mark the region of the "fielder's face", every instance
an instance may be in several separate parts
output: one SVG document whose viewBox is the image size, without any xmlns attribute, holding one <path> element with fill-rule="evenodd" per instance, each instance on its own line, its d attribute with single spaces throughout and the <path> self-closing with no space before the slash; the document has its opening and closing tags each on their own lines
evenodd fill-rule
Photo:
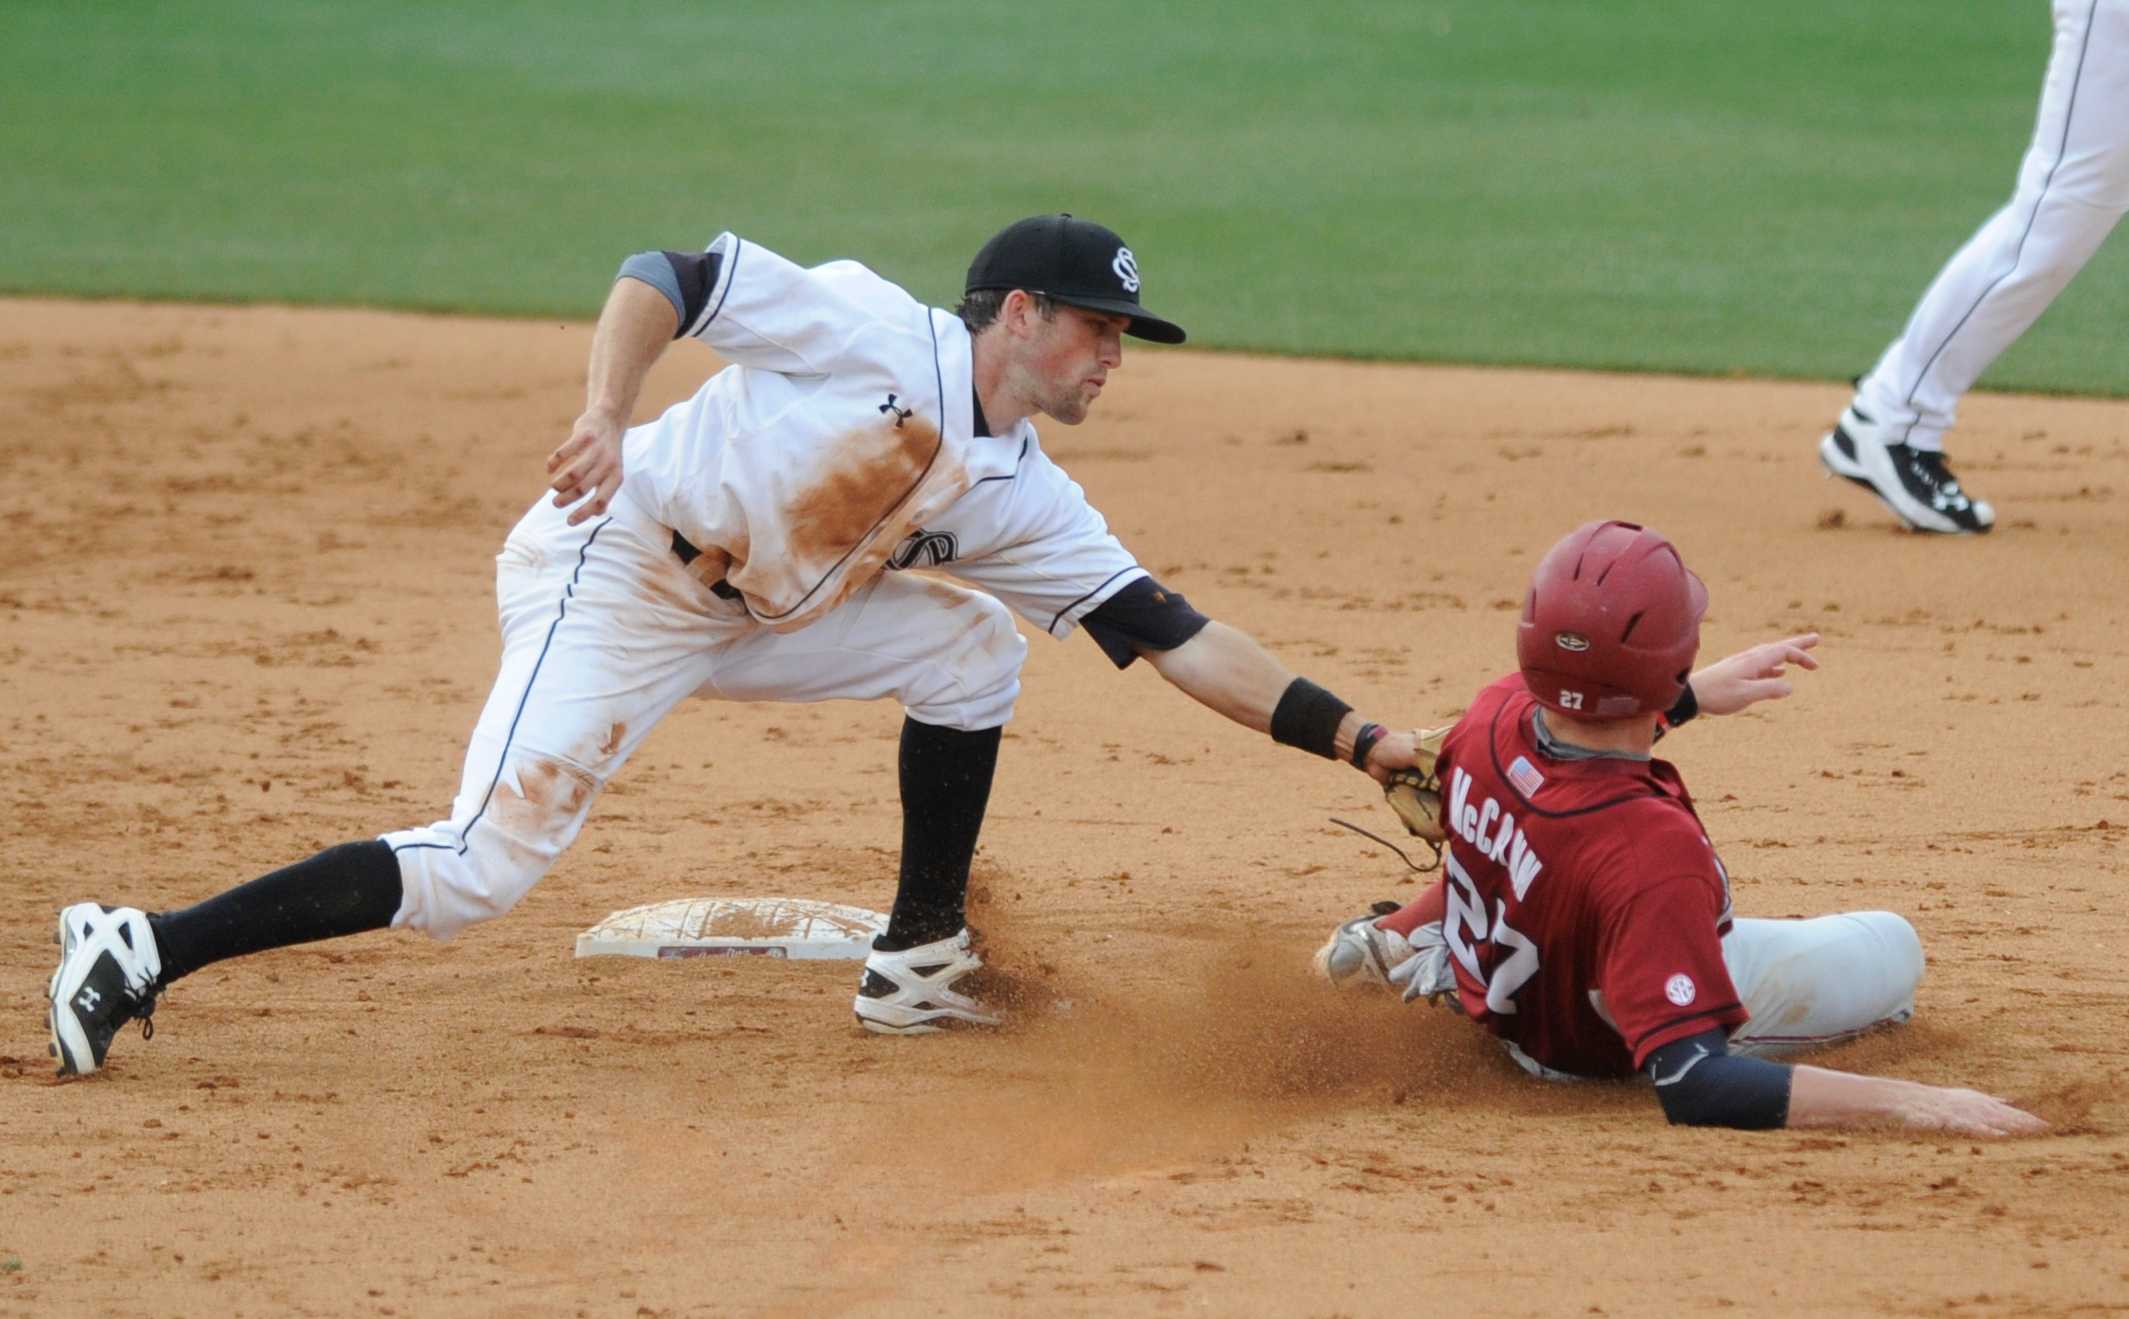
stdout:
<svg viewBox="0 0 2129 1319">
<path fill-rule="evenodd" d="M 1058 304 L 1050 321 L 1031 314 L 1027 320 L 1027 336 L 1021 340 L 1020 365 L 1027 400 L 1048 416 L 1068 426 L 1083 422 L 1093 401 L 1100 396 L 1109 371 L 1120 366 L 1122 358 L 1121 336 L 1129 321 L 1124 317 Z"/>
</svg>

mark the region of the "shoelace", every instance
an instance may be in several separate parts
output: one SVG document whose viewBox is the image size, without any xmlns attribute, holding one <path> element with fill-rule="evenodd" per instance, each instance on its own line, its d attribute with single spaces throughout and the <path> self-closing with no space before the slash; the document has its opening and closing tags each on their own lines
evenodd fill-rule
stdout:
<svg viewBox="0 0 2129 1319">
<path fill-rule="evenodd" d="M 1965 499 L 1956 479 L 1947 468 L 1942 454 L 1936 451 L 1910 450 L 1909 466 L 1930 487 L 1934 500 L 1948 501 L 1952 505 L 1964 503 Z"/>
<path fill-rule="evenodd" d="M 129 1007 L 133 1016 L 141 1022 L 143 1040 L 152 1040 L 154 1034 L 153 1015 L 161 987 L 152 983 Z"/>
</svg>

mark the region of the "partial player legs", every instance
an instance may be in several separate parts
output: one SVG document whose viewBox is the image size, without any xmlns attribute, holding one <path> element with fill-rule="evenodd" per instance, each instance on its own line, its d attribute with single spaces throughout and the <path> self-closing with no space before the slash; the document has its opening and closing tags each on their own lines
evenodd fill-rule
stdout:
<svg viewBox="0 0 2129 1319">
<path fill-rule="evenodd" d="M 1906 329 L 1858 389 L 1857 408 L 1883 431 L 1888 443 L 1939 451 L 1960 399 L 1984 370 L 2028 328 L 2086 263 L 2129 207 L 2129 0 L 2059 0 L 2055 7 L 2056 32 L 2033 141 L 2022 163 L 2015 195 L 1949 262 L 1914 310 Z"/>
<path fill-rule="evenodd" d="M 899 780 L 904 822 L 899 885 L 889 930 L 877 940 L 853 1006 L 860 1021 L 873 1031 L 918 1034 L 951 1023 L 993 1024 L 997 1021 L 953 985 L 982 966 L 962 925 L 970 866 L 988 801 L 1002 726 L 1011 716 L 1026 647 L 1004 606 L 988 596 L 933 578 L 889 572 L 813 626 L 791 634 L 756 633 L 729 646 L 717 658 L 711 687 L 726 698 L 797 700 L 897 697 L 907 712 L 900 743 Z"/>
<path fill-rule="evenodd" d="M 904 719 L 898 755 L 899 792 L 903 814 L 902 846 L 897 893 L 889 927 L 875 945 L 884 950 L 902 950 L 952 937 L 965 924 L 965 899 L 971 865 L 990 795 L 1002 730 L 995 728 L 970 732 L 927 725 L 914 719 Z"/>
<path fill-rule="evenodd" d="M 1796 920 L 1737 919 L 1723 942 L 1724 957 L 1734 985 L 1752 1018 L 1731 1036 L 1731 1052 L 1759 1056 L 1775 1056 L 1832 1044 L 1883 1026 L 1909 1021 L 1926 962 L 1919 938 L 1908 921 L 1891 912 L 1867 911 Z"/>
<path fill-rule="evenodd" d="M 874 941 L 853 1007 L 861 1024 L 878 1033 L 925 1033 L 951 1021 L 993 1026 L 999 1021 L 952 985 L 982 967 L 965 924 L 966 897 L 972 861 L 987 806 L 1002 729 L 961 731 L 904 719 L 898 761 L 904 831 L 897 892 L 888 929 Z"/>
<path fill-rule="evenodd" d="M 1853 402 L 1819 444 L 1825 470 L 1870 490 L 1913 530 L 1945 534 L 1988 532 L 1995 510 L 1963 489 L 1947 466 L 1942 447 L 1961 398 L 1990 364 L 2024 333 L 2096 251 L 2129 206 L 2129 0 L 2056 0 L 2056 31 L 2034 137 L 2024 159 L 2014 196 L 1946 265 L 1916 307 L 1905 329 L 1859 386 Z"/>
</svg>

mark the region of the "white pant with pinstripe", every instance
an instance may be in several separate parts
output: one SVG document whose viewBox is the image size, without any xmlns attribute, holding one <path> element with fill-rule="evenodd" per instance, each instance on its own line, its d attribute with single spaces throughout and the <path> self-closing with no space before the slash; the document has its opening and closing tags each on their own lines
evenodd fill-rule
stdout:
<svg viewBox="0 0 2129 1319">
<path fill-rule="evenodd" d="M 887 571 L 830 614 L 794 633 L 772 633 L 684 570 L 672 547 L 672 533 L 633 501 L 625 487 L 606 516 L 574 527 L 544 498 L 517 524 L 498 559 L 497 593 L 504 644 L 500 672 L 473 734 L 450 818 L 428 827 L 384 834 L 399 860 L 406 895 L 393 923 L 448 939 L 466 925 L 506 913 L 539 880 L 579 832 L 594 798 L 666 713 L 692 694 L 746 702 L 895 698 L 919 722 L 969 730 L 999 727 L 1011 718 L 1026 648 L 1006 608 L 988 595 L 923 575 Z"/>
<path fill-rule="evenodd" d="M 2129 0 L 2055 0 L 2055 35 L 2036 127 L 2010 203 L 1989 219 L 1945 267 L 1915 309 L 1905 329 L 1858 388 L 1859 409 L 1885 429 L 1890 441 L 1941 451 L 1959 400 L 1986 368 L 2024 333 L 2096 251 L 2129 207 Z"/>
<path fill-rule="evenodd" d="M 1773 1057 L 1827 1045 L 1912 1018 L 1914 999 L 1926 966 L 1919 937 L 1907 920 L 1892 912 L 1862 911 L 1799 919 L 1735 919 L 1722 945 L 1726 967 L 1751 1020 L 1731 1034 L 1731 1052 Z"/>
</svg>

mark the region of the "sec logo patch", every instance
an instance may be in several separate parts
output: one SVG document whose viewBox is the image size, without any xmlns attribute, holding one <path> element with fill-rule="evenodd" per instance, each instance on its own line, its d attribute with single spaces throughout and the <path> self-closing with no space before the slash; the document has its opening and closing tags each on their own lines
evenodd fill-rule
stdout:
<svg viewBox="0 0 2129 1319">
<path fill-rule="evenodd" d="M 1681 1007 L 1690 1005 L 1697 996 L 1697 989 L 1691 977 L 1681 973 L 1670 977 L 1665 986 L 1666 997 L 1674 1004 Z"/>
</svg>

